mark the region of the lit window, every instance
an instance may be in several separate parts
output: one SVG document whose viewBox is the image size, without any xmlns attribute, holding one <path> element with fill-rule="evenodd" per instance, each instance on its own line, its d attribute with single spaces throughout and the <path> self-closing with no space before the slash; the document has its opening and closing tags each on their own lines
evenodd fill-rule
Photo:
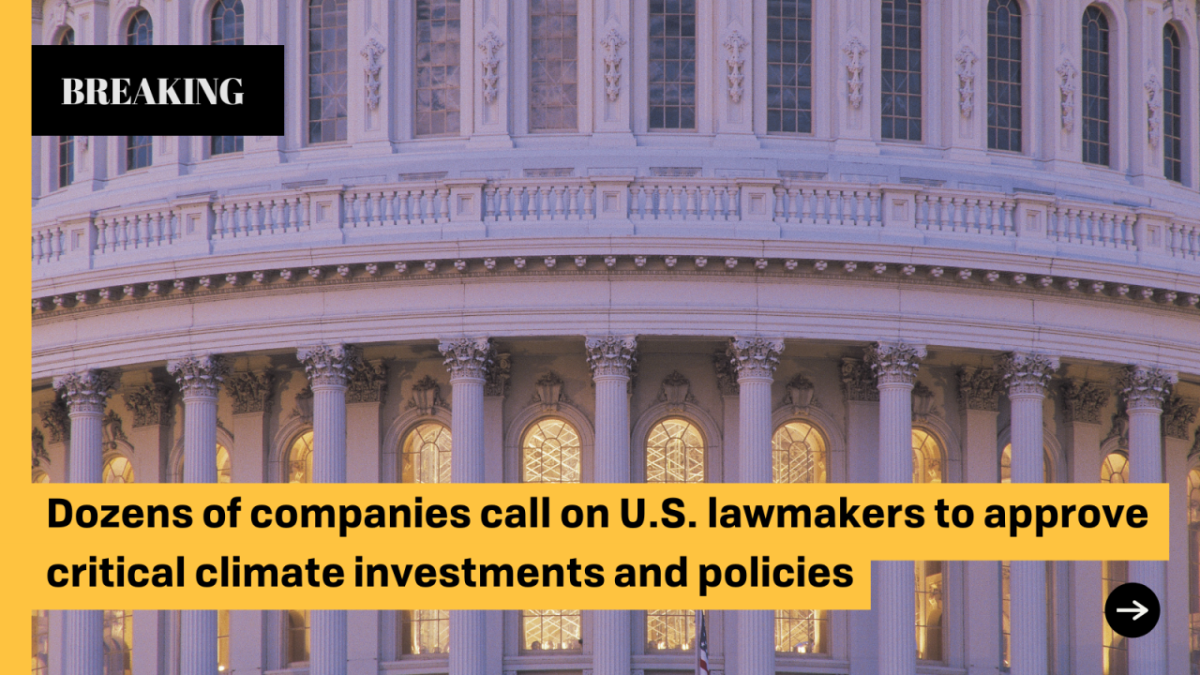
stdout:
<svg viewBox="0 0 1200 675">
<path fill-rule="evenodd" d="M 647 653 L 666 651 L 688 651 L 692 649 L 696 630 L 694 610 L 646 610 L 646 617 Z"/>
<path fill-rule="evenodd" d="M 31 630 L 32 640 L 32 675 L 48 675 L 49 671 L 49 613 L 45 610 L 32 610 L 31 618 L 32 622 Z"/>
<path fill-rule="evenodd" d="M 57 149 L 57 187 L 61 188 L 72 185 L 74 177 L 74 136 L 58 136 Z"/>
<path fill-rule="evenodd" d="M 133 612 L 129 610 L 108 610 L 104 612 L 103 641 L 104 675 L 132 675 L 133 621 Z"/>
<path fill-rule="evenodd" d="M 1162 105 L 1163 114 L 1162 125 L 1164 153 L 1164 175 L 1171 181 L 1182 182 L 1183 153 L 1182 112 L 1183 91 L 1182 86 L 1182 54 L 1180 38 L 1174 26 L 1166 25 L 1163 30 L 1163 82 Z"/>
<path fill-rule="evenodd" d="M 530 130 L 537 131 L 572 130 L 577 128 L 578 65 L 577 60 L 578 21 L 577 12 L 577 0 L 530 0 L 530 82 L 529 86 Z"/>
<path fill-rule="evenodd" d="M 1192 673 L 1200 672 L 1200 469 L 1191 469 L 1188 474 L 1188 511 L 1189 581 L 1189 652 Z"/>
<path fill-rule="evenodd" d="M 1125 638 L 1112 630 L 1107 621 L 1102 619 L 1103 675 L 1128 675 L 1128 646 Z M 1122 452 L 1112 452 L 1105 457 L 1101 469 L 1101 483 L 1123 484 L 1129 482 L 1129 464 L 1127 455 Z M 1112 590 L 1128 581 L 1128 561 L 1102 561 L 1101 613 L 1103 611 L 1103 603 Z"/>
<path fill-rule="evenodd" d="M 700 483 L 705 481 L 705 442 L 699 431 L 693 424 L 682 418 L 667 418 L 658 423 L 650 430 L 646 443 L 646 483 Z"/>
<path fill-rule="evenodd" d="M 1129 469 L 1127 456 L 1122 452 L 1111 452 L 1106 456 L 1101 469 L 1101 482 L 1120 484 L 1129 482 Z"/>
<path fill-rule="evenodd" d="M 127 458 L 122 456 L 115 456 L 105 463 L 103 469 L 101 482 L 109 484 L 124 483 L 135 483 L 135 477 L 133 465 Z"/>
<path fill-rule="evenodd" d="M 46 472 L 38 470 L 33 473 L 32 479 L 32 483 L 37 484 L 49 484 L 51 480 L 50 476 Z"/>
<path fill-rule="evenodd" d="M 312 479 L 312 469 L 313 461 L 312 452 L 313 432 L 309 431 L 295 438 L 286 457 L 287 483 L 309 483 Z"/>
<path fill-rule="evenodd" d="M 308 143 L 319 143 L 345 140 L 347 136 L 347 76 L 348 0 L 308 0 Z"/>
<path fill-rule="evenodd" d="M 883 0 L 881 28 L 882 32 L 881 69 L 882 101 L 881 133 L 884 139 L 920 141 L 922 137 L 922 26 L 922 8 L 920 0 Z"/>
<path fill-rule="evenodd" d="M 522 650 L 529 652 L 548 651 L 581 650 L 581 612 L 577 610 L 522 610 Z"/>
<path fill-rule="evenodd" d="M 210 20 L 210 45 L 244 45 L 244 9 L 241 0 L 220 0 L 213 5 Z M 243 150 L 244 136 L 212 136 L 210 140 L 210 155 L 215 155 L 239 152 Z"/>
<path fill-rule="evenodd" d="M 73 28 L 67 27 L 63 32 L 59 39 L 58 44 L 62 46 L 73 45 L 75 44 L 75 34 Z"/>
<path fill-rule="evenodd" d="M 460 131 L 460 0 L 416 0 L 415 101 L 415 135 L 420 136 L 455 135 Z"/>
<path fill-rule="evenodd" d="M 224 673 L 230 670 L 230 610 L 218 610 L 217 615 L 218 672 Z"/>
<path fill-rule="evenodd" d="M 943 640 L 944 584 L 944 563 L 940 561 L 915 561 L 915 610 L 917 658 L 921 660 L 936 661 L 944 660 L 942 644 Z M 936 438 L 924 430 L 912 429 L 914 483 L 943 483 L 942 449 Z"/>
<path fill-rule="evenodd" d="M 650 129 L 695 129 L 696 122 L 696 0 L 649 0 L 649 59 L 648 63 L 649 125 Z"/>
<path fill-rule="evenodd" d="M 231 457 L 229 452 L 223 445 L 218 444 L 216 448 L 217 480 L 218 483 L 231 483 Z"/>
<path fill-rule="evenodd" d="M 772 132 L 788 132 L 811 133 L 812 127 L 812 0 L 767 0 L 767 131 Z"/>
<path fill-rule="evenodd" d="M 399 619 L 397 623 L 399 650 L 401 655 L 443 655 L 449 652 L 449 612 L 445 610 L 405 610 L 399 612 Z"/>
<path fill-rule="evenodd" d="M 775 610 L 775 649 L 777 653 L 796 655 L 819 654 L 828 654 L 828 610 Z"/>
<path fill-rule="evenodd" d="M 579 435 L 573 426 L 561 419 L 544 419 L 535 423 L 526 431 L 522 444 L 523 482 L 579 483 L 581 479 L 581 449 Z"/>
<path fill-rule="evenodd" d="M 827 483 L 826 447 L 823 439 L 814 427 L 804 422 L 794 421 L 782 425 L 776 429 L 772 439 L 773 461 L 773 483 Z M 798 654 L 828 654 L 828 612 L 824 610 L 775 610 L 775 645 L 777 653 Z"/>
<path fill-rule="evenodd" d="M 987 99 L 988 145 L 990 149 L 1020 152 L 1022 148 L 1022 15 L 1018 0 L 990 0 L 988 7 L 988 24 Z"/>
<path fill-rule="evenodd" d="M 1107 166 L 1110 162 L 1109 129 L 1110 108 L 1109 75 L 1110 71 L 1109 54 L 1109 22 L 1103 11 L 1094 5 L 1086 9 L 1083 18 L 1082 118 L 1083 126 L 1083 162 Z"/>
<path fill-rule="evenodd" d="M 309 610 L 287 610 L 287 631 L 286 635 L 287 643 L 287 660 L 290 665 L 304 664 L 309 661 L 310 647 Z"/>
<path fill-rule="evenodd" d="M 450 431 L 445 425 L 435 422 L 426 422 L 418 425 L 407 436 L 402 446 L 401 459 L 401 483 L 451 483 L 451 438 Z"/>
<path fill-rule="evenodd" d="M 153 23 L 150 14 L 145 10 L 139 10 L 130 17 L 127 26 L 126 37 L 127 45 L 135 46 L 148 46 L 153 44 Z"/>
</svg>

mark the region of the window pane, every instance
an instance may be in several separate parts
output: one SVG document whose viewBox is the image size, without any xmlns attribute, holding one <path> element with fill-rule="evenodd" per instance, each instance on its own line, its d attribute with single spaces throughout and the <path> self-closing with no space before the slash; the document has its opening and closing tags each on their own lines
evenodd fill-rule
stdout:
<svg viewBox="0 0 1200 675">
<path fill-rule="evenodd" d="M 414 132 L 417 136 L 454 135 L 459 134 L 460 42 L 460 0 L 416 0 L 415 79 L 416 83 Z"/>
<path fill-rule="evenodd" d="M 210 28 L 210 44 L 217 45 L 244 45 L 244 10 L 241 0 L 220 0 L 213 5 Z"/>
<path fill-rule="evenodd" d="M 548 651 L 581 650 L 581 612 L 577 610 L 522 610 L 522 649 L 526 651 Z"/>
<path fill-rule="evenodd" d="M 309 144 L 346 140 L 345 126 L 347 93 L 346 86 L 347 65 L 346 58 L 348 0 L 308 0 L 309 14 L 308 39 L 309 59 L 308 98 Z"/>
<path fill-rule="evenodd" d="M 73 169 L 74 157 L 74 136 L 59 136 L 57 157 L 58 161 L 57 181 L 58 181 L 57 187 L 62 188 L 72 184 L 74 175 Z"/>
<path fill-rule="evenodd" d="M 68 27 L 62 34 L 58 43 L 60 45 L 74 45 L 75 41 L 75 34 L 72 28 Z"/>
<path fill-rule="evenodd" d="M 523 457 L 523 482 L 547 482 L 578 483 L 581 479 L 581 449 L 579 436 L 574 427 L 565 421 L 557 419 L 547 419 L 536 422 L 526 433 L 522 443 Z"/>
<path fill-rule="evenodd" d="M 1109 153 L 1109 30 L 1107 18 L 1099 8 L 1092 6 L 1085 11 L 1083 19 L 1082 117 L 1083 135 L 1083 162 L 1107 166 L 1110 162 Z"/>
<path fill-rule="evenodd" d="M 1112 631 L 1106 620 L 1102 620 L 1103 675 L 1128 675 L 1128 656 L 1126 638 Z M 1105 458 L 1101 467 L 1100 483 L 1129 483 L 1129 464 L 1127 455 L 1121 452 L 1111 452 Z M 1103 612 L 1103 603 L 1113 589 L 1128 581 L 1128 563 L 1124 561 L 1103 561 L 1102 568 L 1101 606 L 1097 609 Z"/>
<path fill-rule="evenodd" d="M 772 439 L 773 461 L 773 482 L 778 483 L 827 483 L 826 450 L 823 438 L 811 425 L 803 422 L 791 422 L 778 427 Z"/>
<path fill-rule="evenodd" d="M 129 610 L 106 610 L 103 616 L 103 669 L 104 675 L 132 675 L 133 621 L 133 612 Z"/>
<path fill-rule="evenodd" d="M 150 15 L 146 10 L 140 10 L 131 16 L 127 26 L 127 30 L 126 35 L 127 45 L 153 45 L 153 27 Z"/>
<path fill-rule="evenodd" d="M 649 125 L 651 129 L 694 129 L 696 85 L 695 70 L 696 0 L 654 0 L 649 4 Z"/>
<path fill-rule="evenodd" d="M 940 561 L 916 561 L 914 565 L 915 579 L 915 614 L 917 658 L 921 660 L 938 661 L 944 660 L 942 644 L 943 637 L 942 620 L 944 607 L 943 590 L 944 586 L 943 577 L 944 563 Z M 912 429 L 913 460 L 913 483 L 943 483 L 943 454 L 938 441 L 931 433 L 918 429 Z"/>
<path fill-rule="evenodd" d="M 305 663 L 309 662 L 310 647 L 309 610 L 287 610 L 287 653 L 286 660 L 289 664 Z"/>
<path fill-rule="evenodd" d="M 449 612 L 445 610 L 401 610 L 397 622 L 399 653 L 403 655 L 434 655 L 447 654 L 449 650 Z"/>
<path fill-rule="evenodd" d="M 768 0 L 767 7 L 768 44 L 767 51 L 767 115 L 769 132 L 810 133 L 812 114 L 812 0 Z"/>
<path fill-rule="evenodd" d="M 1164 155 L 1164 175 L 1170 180 L 1182 183 L 1183 153 L 1182 122 L 1183 89 L 1182 84 L 1182 54 L 1179 35 L 1173 26 L 1167 25 L 1163 31 L 1163 83 L 1162 104 L 1163 116 L 1162 123 Z"/>
<path fill-rule="evenodd" d="M 218 672 L 222 673 L 229 672 L 230 668 L 230 614 L 229 610 L 218 610 L 217 614 L 218 658 Z"/>
<path fill-rule="evenodd" d="M 988 148 L 1018 152 L 1022 150 L 1022 22 L 1020 4 L 1015 0 L 990 0 L 988 8 L 988 110 Z"/>
<path fill-rule="evenodd" d="M 696 630 L 694 610 L 646 610 L 646 633 L 647 637 L 646 652 L 651 653 L 661 651 L 687 651 L 692 649 Z"/>
<path fill-rule="evenodd" d="M 705 446 L 704 441 L 696 427 L 686 420 L 679 418 L 668 418 L 655 425 L 648 435 L 646 445 L 646 481 L 652 483 L 695 482 L 705 482 Z"/>
<path fill-rule="evenodd" d="M 829 651 L 828 610 L 775 610 L 775 648 L 777 653 L 795 655 L 817 654 L 828 655 Z"/>
<path fill-rule="evenodd" d="M 126 458 L 122 456 L 118 456 L 112 458 L 105 463 L 102 473 L 102 483 L 110 484 L 131 483 L 135 482 L 134 468 L 131 462 Z"/>
<path fill-rule="evenodd" d="M 530 129 L 534 131 L 551 130 L 572 130 L 577 128 L 577 41 L 578 33 L 577 0 L 530 0 Z"/>
<path fill-rule="evenodd" d="M 299 436 L 292 444 L 288 454 L 286 464 L 287 472 L 287 483 L 311 483 L 313 458 L 312 453 L 313 432 L 309 431 Z"/>
<path fill-rule="evenodd" d="M 126 170 L 133 170 L 148 167 L 152 165 L 152 136 L 126 136 Z"/>
<path fill-rule="evenodd" d="M 882 4 L 882 102 L 882 138 L 921 141 L 921 0 L 884 0 Z"/>
<path fill-rule="evenodd" d="M 421 423 L 409 433 L 404 442 L 401 454 L 400 480 L 404 483 L 451 483 L 451 438 L 450 431 L 445 425 L 434 422 Z"/>
</svg>

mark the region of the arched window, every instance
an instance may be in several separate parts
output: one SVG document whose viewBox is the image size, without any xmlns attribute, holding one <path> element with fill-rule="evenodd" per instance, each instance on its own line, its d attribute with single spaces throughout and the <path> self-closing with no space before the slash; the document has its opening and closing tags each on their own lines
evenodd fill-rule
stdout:
<svg viewBox="0 0 1200 675">
<path fill-rule="evenodd" d="M 57 170 L 56 175 L 58 188 L 67 187 L 73 183 L 74 173 L 74 136 L 58 136 L 57 147 Z"/>
<path fill-rule="evenodd" d="M 522 610 L 522 638 L 521 649 L 526 652 L 555 651 L 578 651 L 582 649 L 581 634 L 581 612 L 577 610 Z"/>
<path fill-rule="evenodd" d="M 577 0 L 530 0 L 530 56 L 529 109 L 530 131 L 556 131 L 577 129 L 578 75 L 577 45 L 578 39 L 578 23 Z"/>
<path fill-rule="evenodd" d="M 244 8 L 241 0 L 218 0 L 212 7 L 210 19 L 210 45 L 244 45 Z M 222 154 L 242 152 L 244 144 L 244 136 L 211 136 L 210 141 L 210 154 L 214 156 Z"/>
<path fill-rule="evenodd" d="M 646 653 L 669 651 L 688 651 L 692 649 L 696 631 L 695 610 L 646 610 L 646 632 L 647 638 Z"/>
<path fill-rule="evenodd" d="M 460 0 L 417 0 L 415 4 L 416 19 L 415 72 L 415 101 L 414 134 L 419 136 L 457 135 L 460 131 Z"/>
<path fill-rule="evenodd" d="M 230 610 L 218 610 L 217 617 L 218 671 L 220 673 L 229 672 L 231 663 L 230 654 Z"/>
<path fill-rule="evenodd" d="M 451 437 L 449 428 L 439 422 L 423 422 L 411 430 L 403 442 L 401 453 L 400 480 L 404 483 L 451 483 Z"/>
<path fill-rule="evenodd" d="M 218 443 L 216 450 L 217 478 L 217 483 L 230 483 L 232 467 L 231 460 L 231 456 L 227 448 Z"/>
<path fill-rule="evenodd" d="M 126 137 L 126 147 L 125 168 L 128 171 L 152 166 L 152 137 L 147 135 L 132 135 Z M 126 31 L 126 39 L 127 45 L 149 46 L 153 44 L 153 25 L 150 13 L 143 9 L 135 12 L 128 20 Z"/>
<path fill-rule="evenodd" d="M 347 80 L 348 0 L 308 0 L 308 142 L 313 144 L 346 140 L 347 136 Z"/>
<path fill-rule="evenodd" d="M 135 482 L 134 468 L 132 462 L 128 459 L 122 456 L 114 456 L 105 463 L 102 472 L 102 483 L 131 483 Z"/>
<path fill-rule="evenodd" d="M 402 610 L 397 624 L 399 653 L 403 655 L 447 655 L 449 650 L 449 610 Z"/>
<path fill-rule="evenodd" d="M 1083 127 L 1083 162 L 1106 166 L 1110 165 L 1110 145 L 1109 136 L 1110 114 L 1110 44 L 1108 19 L 1102 10 L 1095 6 L 1088 6 L 1083 17 L 1082 119 Z"/>
<path fill-rule="evenodd" d="M 825 441 L 816 428 L 805 422 L 793 421 L 780 425 L 775 431 L 772 438 L 773 464 L 773 483 L 827 483 L 827 455 Z M 775 645 L 777 653 L 794 655 L 815 654 L 828 654 L 828 610 L 775 610 Z"/>
<path fill-rule="evenodd" d="M 32 675 L 49 675 L 49 613 L 45 610 L 32 610 L 32 624 L 31 628 L 32 642 Z"/>
<path fill-rule="evenodd" d="M 1106 620 L 1102 620 L 1103 675 L 1128 675 L 1128 647 L 1126 638 L 1114 632 Z M 1100 474 L 1100 483 L 1124 484 L 1129 482 L 1129 464 L 1127 454 L 1118 451 L 1109 453 L 1103 461 Z M 1128 581 L 1128 561 L 1102 561 L 1101 595 L 1102 603 L 1114 589 Z M 1103 613 L 1103 604 L 1098 609 Z"/>
<path fill-rule="evenodd" d="M 881 134 L 884 139 L 920 141 L 922 136 L 922 8 L 920 0 L 882 0 L 882 37 L 882 69 Z"/>
<path fill-rule="evenodd" d="M 653 426 L 646 439 L 646 483 L 696 483 L 705 482 L 705 442 L 698 428 L 684 418 L 666 418 Z"/>
<path fill-rule="evenodd" d="M 104 645 L 104 675 L 132 675 L 133 621 L 133 612 L 129 610 L 105 610 L 104 615 L 103 637 Z"/>
<path fill-rule="evenodd" d="M 294 610 L 287 610 L 286 656 L 289 666 L 305 664 L 309 661 L 310 649 L 309 610 Z"/>
<path fill-rule="evenodd" d="M 1182 78 L 1182 52 L 1179 34 L 1173 26 L 1165 25 L 1163 31 L 1163 59 L 1162 128 L 1164 155 L 1164 174 L 1167 179 L 1177 182 L 1182 182 L 1183 153 L 1182 110 L 1183 95 Z"/>
<path fill-rule="evenodd" d="M 1022 14 L 1018 0 L 990 0 L 988 6 L 988 102 L 987 114 L 988 128 L 988 145 L 990 149 L 1020 152 L 1022 148 Z"/>
<path fill-rule="evenodd" d="M 67 27 L 62 33 L 57 43 L 62 46 L 71 45 L 75 45 L 75 32 L 71 27 Z"/>
<path fill-rule="evenodd" d="M 943 645 L 944 579 L 944 561 L 915 561 L 915 607 L 917 658 L 921 660 L 944 661 Z M 939 442 L 931 433 L 918 429 L 912 429 L 913 462 L 913 483 L 943 483 L 943 452 Z"/>
<path fill-rule="evenodd" d="M 1200 672 L 1200 469 L 1191 469 L 1188 474 L 1188 512 L 1189 578 L 1189 652 L 1191 672 Z"/>
<path fill-rule="evenodd" d="M 667 130 L 692 130 L 696 128 L 696 35 L 697 15 L 696 0 L 649 0 L 648 78 L 649 128 Z"/>
<path fill-rule="evenodd" d="M 313 432 L 309 431 L 297 437 L 292 443 L 287 453 L 285 466 L 287 473 L 287 483 L 311 483 L 313 462 L 312 452 Z"/>
<path fill-rule="evenodd" d="M 576 429 L 568 422 L 555 418 L 548 418 L 537 421 L 527 429 L 522 441 L 522 481 L 528 482 L 578 483 L 581 479 L 581 469 L 582 463 L 580 438 Z"/>
<path fill-rule="evenodd" d="M 40 470 L 34 470 L 32 477 L 32 484 L 49 484 L 51 481 L 50 475 L 45 472 Z"/>
<path fill-rule="evenodd" d="M 767 4 L 767 132 L 812 133 L 812 0 L 769 0 Z"/>
<path fill-rule="evenodd" d="M 127 45 L 148 46 L 153 44 L 153 23 L 149 12 L 143 9 L 136 12 L 128 19 L 126 34 Z"/>
</svg>

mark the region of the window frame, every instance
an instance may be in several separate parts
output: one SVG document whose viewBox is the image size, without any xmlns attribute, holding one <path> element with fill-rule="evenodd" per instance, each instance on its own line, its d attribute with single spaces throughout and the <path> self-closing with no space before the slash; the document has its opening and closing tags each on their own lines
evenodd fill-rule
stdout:
<svg viewBox="0 0 1200 675">
<path fill-rule="evenodd" d="M 525 53 L 524 86 L 513 91 L 524 91 L 529 93 L 523 106 L 525 118 L 524 128 L 528 134 L 540 136 L 546 135 L 578 133 L 583 126 L 586 83 L 584 78 L 589 62 L 583 52 L 585 27 L 584 2 L 577 2 L 574 15 L 576 24 L 574 61 L 575 65 L 575 127 L 535 129 L 533 125 L 533 99 L 532 95 L 533 83 L 534 53 L 533 43 L 535 36 L 533 25 L 533 3 L 537 0 L 524 0 L 524 10 L 521 15 L 525 17 L 524 26 L 525 34 L 521 40 Z"/>
<path fill-rule="evenodd" d="M 1080 127 L 1081 147 L 1079 159 L 1086 166 L 1113 169 L 1117 168 L 1116 139 L 1120 137 L 1120 120 L 1116 112 L 1120 110 L 1121 101 L 1116 93 L 1120 91 L 1120 60 L 1119 27 L 1109 7 L 1099 3 L 1091 3 L 1085 7 L 1079 19 L 1080 42 L 1079 93 L 1079 108 L 1078 123 Z M 1102 148 L 1107 155 L 1106 162 L 1091 162 L 1087 160 L 1089 142 L 1086 137 L 1087 119 L 1085 115 L 1087 108 L 1087 60 L 1085 44 L 1086 21 L 1089 14 L 1094 8 L 1104 20 L 1107 44 L 1105 54 L 1106 59 L 1105 86 L 1104 98 L 1107 102 L 1107 114 L 1103 121 L 1105 126 L 1105 139 Z"/>
<path fill-rule="evenodd" d="M 1187 152 L 1187 136 L 1185 130 L 1185 117 L 1187 89 L 1186 83 L 1187 63 L 1187 54 L 1183 36 L 1178 27 L 1171 22 L 1163 24 L 1161 41 L 1163 49 L 1162 78 L 1162 127 L 1163 174 L 1165 178 L 1172 183 L 1183 185 L 1187 177 L 1185 171 Z M 1172 75 L 1177 87 L 1169 92 L 1176 105 L 1177 111 L 1173 114 L 1168 105 L 1168 75 Z M 1178 60 L 1174 67 L 1168 64 L 1168 30 L 1174 39 L 1173 53 Z M 1168 143 L 1174 141 L 1178 146 L 1178 157 L 1167 157 Z M 1177 135 L 1172 137 L 1167 134 L 1169 116 L 1174 117 L 1174 126 Z M 1173 167 L 1178 173 L 1178 177 L 1171 176 Z"/>
<path fill-rule="evenodd" d="M 310 37 L 313 30 L 310 13 L 313 3 L 323 0 L 306 0 L 303 9 L 303 16 L 301 20 L 301 39 L 304 46 L 304 60 L 301 65 L 303 99 L 300 106 L 301 114 L 301 139 L 303 147 L 325 147 L 348 143 L 350 136 L 350 111 L 351 89 L 350 84 L 352 67 L 349 50 L 350 40 L 349 17 L 351 0 L 336 0 L 347 2 L 347 20 L 344 27 L 346 34 L 345 60 L 346 66 L 344 73 L 346 80 L 345 102 L 346 108 L 346 136 L 337 139 L 336 122 L 341 118 L 321 119 L 318 124 L 335 124 L 334 139 L 328 140 L 312 141 L 310 125 L 315 121 L 310 117 L 312 101 L 312 80 L 313 74 L 310 69 L 310 61 L 312 55 Z M 337 52 L 334 50 L 323 50 L 323 52 Z M 322 30 L 327 30 L 323 23 Z"/>
<path fill-rule="evenodd" d="M 574 432 L 576 439 L 579 464 L 578 473 L 578 479 L 573 481 L 537 481 L 541 483 L 583 483 L 584 470 L 584 439 L 582 433 L 576 424 L 564 416 L 556 414 L 548 414 L 539 417 L 525 424 L 519 436 L 518 444 L 519 482 L 526 483 L 526 440 L 533 431 L 535 426 L 547 421 L 559 422 L 570 428 Z"/>
<path fill-rule="evenodd" d="M 765 37 L 769 29 L 769 5 L 771 0 L 765 0 L 766 11 L 756 13 L 756 33 L 764 37 L 747 46 L 746 53 L 752 57 L 753 62 L 748 69 L 761 84 L 755 84 L 755 96 L 746 102 L 754 104 L 755 127 L 760 130 L 760 135 L 784 138 L 811 138 L 823 133 L 818 126 L 819 111 L 826 109 L 829 104 L 824 89 L 823 68 L 818 67 L 819 56 L 826 53 L 830 47 L 824 32 L 818 29 L 828 17 L 823 17 L 824 11 L 823 3 L 814 0 L 810 2 L 810 12 L 808 20 L 810 25 L 808 66 L 810 107 L 808 111 L 809 119 L 809 131 L 770 131 L 768 103 L 769 93 L 769 38 Z"/>
<path fill-rule="evenodd" d="M 876 138 L 881 142 L 914 145 L 927 145 L 937 131 L 930 116 L 926 114 L 931 104 L 929 81 L 936 74 L 931 67 L 929 43 L 931 21 L 926 0 L 918 0 L 921 6 L 920 29 L 921 33 L 920 66 L 921 85 L 918 94 L 921 103 L 920 128 L 920 139 L 913 139 L 884 137 L 883 132 L 883 103 L 884 99 L 883 84 L 883 40 L 882 3 L 893 0 L 880 0 L 880 4 L 875 7 L 881 10 L 873 15 L 873 22 L 877 37 L 868 49 L 868 54 L 877 54 L 871 57 L 872 68 L 879 75 L 868 78 L 872 82 L 873 119 L 872 124 Z"/>
<path fill-rule="evenodd" d="M 469 106 L 465 105 L 466 100 L 474 101 L 474 97 L 483 93 L 472 90 L 474 83 L 469 72 L 472 67 L 473 49 L 471 58 L 463 60 L 464 42 L 464 21 L 470 22 L 469 18 L 463 19 L 463 3 L 459 0 L 459 13 L 458 46 L 459 50 L 458 77 L 458 110 L 459 122 L 457 130 L 433 134 L 420 133 L 417 126 L 418 106 L 418 97 L 417 92 L 419 79 L 417 54 L 419 22 L 417 4 L 422 0 L 413 0 L 411 7 L 411 31 L 412 39 L 410 44 L 409 55 L 412 64 L 408 71 L 409 85 L 408 94 L 411 101 L 409 108 L 412 117 L 409 127 L 412 140 L 456 138 L 462 136 L 466 127 L 465 119 L 473 116 L 473 105 Z M 439 0 L 429 0 L 434 3 Z"/>
<path fill-rule="evenodd" d="M 1019 85 L 1017 88 L 1019 99 L 1018 111 L 1020 143 L 1017 149 L 992 148 L 990 138 L 991 131 L 990 112 L 992 103 L 990 98 L 991 86 L 990 67 L 992 36 L 989 29 L 985 29 L 987 45 L 982 56 L 984 92 L 984 122 L 985 144 L 988 151 L 1016 155 L 1027 155 L 1027 148 L 1033 147 L 1031 140 L 1034 130 L 1031 125 L 1031 108 L 1034 104 L 1030 96 L 1030 80 L 1028 68 L 1031 45 L 1036 28 L 1028 21 L 1029 15 L 1027 4 L 1020 0 L 1010 0 L 1020 12 L 1020 32 L 1016 39 L 1019 41 L 1020 52 L 1018 58 Z M 985 10 L 990 15 L 993 0 L 989 0 Z"/>
</svg>

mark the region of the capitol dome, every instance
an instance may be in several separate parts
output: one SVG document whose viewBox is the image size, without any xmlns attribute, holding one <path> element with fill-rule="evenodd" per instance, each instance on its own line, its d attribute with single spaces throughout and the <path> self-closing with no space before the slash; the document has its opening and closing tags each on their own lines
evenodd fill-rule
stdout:
<svg viewBox="0 0 1200 675">
<path fill-rule="evenodd" d="M 33 480 L 37 482 L 1166 482 L 1171 485 L 1171 559 L 1167 562 L 877 562 L 872 611 L 709 612 L 708 669 L 715 675 L 1194 674 L 1200 666 L 1200 486 L 1200 27 L 1195 0 L 845 0 L 33 0 L 34 45 L 285 44 L 287 129 L 283 137 L 34 137 L 32 190 Z M 690 610 L 33 612 L 33 673 L 45 675 L 366 675 L 669 675 L 695 671 L 695 614 Z M 1158 630 L 1128 642 L 1103 623 L 1103 598 L 1125 580 L 1150 585 L 1164 602 Z"/>
</svg>

